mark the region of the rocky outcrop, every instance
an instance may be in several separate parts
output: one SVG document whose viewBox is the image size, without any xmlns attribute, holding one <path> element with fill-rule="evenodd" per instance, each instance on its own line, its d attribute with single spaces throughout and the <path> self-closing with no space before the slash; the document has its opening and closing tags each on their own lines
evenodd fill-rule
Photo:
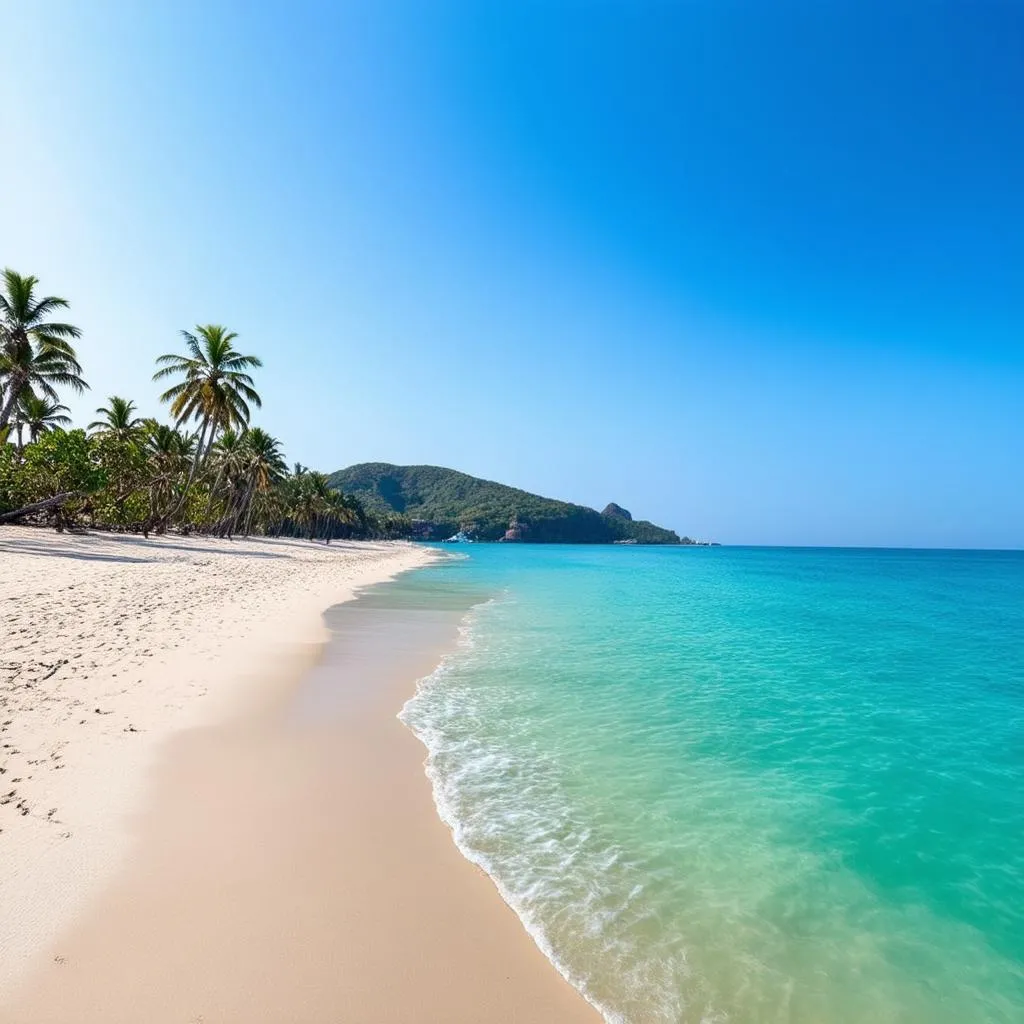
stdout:
<svg viewBox="0 0 1024 1024">
<path fill-rule="evenodd" d="M 513 515 L 508 528 L 500 541 L 505 542 L 521 542 L 523 539 L 524 527 L 519 521 L 517 516 Z"/>
<path fill-rule="evenodd" d="M 400 466 L 384 463 L 362 463 L 331 475 L 329 485 L 359 499 L 366 511 L 394 524 L 396 515 L 412 525 L 405 527 L 412 536 L 441 541 L 462 530 L 476 541 L 520 541 L 530 543 L 609 544 L 616 540 L 635 538 L 639 544 L 680 544 L 677 533 L 634 518 L 629 511 L 614 502 L 607 506 L 604 516 L 594 509 L 545 497 L 438 466 Z"/>
<path fill-rule="evenodd" d="M 626 520 L 631 522 L 633 518 L 630 512 L 626 509 L 613 502 L 605 507 L 602 513 L 603 515 Z"/>
</svg>

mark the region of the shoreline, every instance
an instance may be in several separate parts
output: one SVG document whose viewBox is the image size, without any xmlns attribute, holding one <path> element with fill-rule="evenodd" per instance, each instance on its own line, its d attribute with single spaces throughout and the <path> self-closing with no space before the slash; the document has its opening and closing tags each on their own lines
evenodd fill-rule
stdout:
<svg viewBox="0 0 1024 1024">
<path fill-rule="evenodd" d="M 358 589 L 432 560 L 430 551 L 405 544 L 340 542 L 329 547 L 288 539 L 224 540 L 171 536 L 148 539 L 120 534 L 61 534 L 30 527 L 0 526 L 0 552 L 5 570 L 0 585 L 4 629 L 0 636 L 0 903 L 5 909 L 0 918 L 0 993 L 12 989 L 34 954 L 72 921 L 87 901 L 122 868 L 130 848 L 128 816 L 145 802 L 149 773 L 166 743 L 181 731 L 224 719 L 248 700 L 316 663 L 328 635 L 321 618 L 323 607 L 353 599 Z"/>
<path fill-rule="evenodd" d="M 471 847 L 462 835 L 462 826 L 454 810 L 441 793 L 441 778 L 432 760 L 437 751 L 428 738 L 418 731 L 409 714 L 409 706 L 416 700 L 422 686 L 444 670 L 450 652 L 445 655 L 432 672 L 418 680 L 415 691 L 402 707 L 397 718 L 421 745 L 426 753 L 423 770 L 430 787 L 430 794 L 436 815 L 447 831 L 454 846 L 464 860 L 487 878 L 504 904 L 516 917 L 525 933 L 551 967 L 593 1011 L 593 1021 L 606 1021 L 606 1008 L 592 998 L 585 988 L 585 979 L 574 976 L 570 967 L 559 957 L 542 928 L 518 902 L 510 889 L 501 879 L 490 861 Z"/>
<path fill-rule="evenodd" d="M 245 698 L 226 697 L 216 714 L 205 713 L 167 737 L 146 771 L 145 794 L 123 829 L 131 850 L 34 954 L 22 984 L 0 1007 L 0 1021 L 156 1021 L 381 1021 L 494 1022 L 599 1021 L 600 1017 L 544 956 L 488 875 L 464 857 L 437 812 L 419 738 L 397 716 L 422 676 L 429 675 L 453 644 L 463 610 L 380 608 L 358 597 L 319 616 L 318 637 L 305 636 L 249 675 Z M 404 548 L 417 558 L 412 566 L 399 558 L 381 580 L 437 557 L 428 548 Z M 392 594 L 402 581 L 368 593 Z"/>
</svg>

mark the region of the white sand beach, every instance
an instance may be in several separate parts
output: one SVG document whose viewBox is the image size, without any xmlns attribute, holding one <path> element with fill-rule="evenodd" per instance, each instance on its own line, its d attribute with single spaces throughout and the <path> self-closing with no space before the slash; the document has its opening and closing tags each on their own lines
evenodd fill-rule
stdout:
<svg viewBox="0 0 1024 1024">
<path fill-rule="evenodd" d="M 161 743 L 178 730 L 221 717 L 254 686 L 311 663 L 325 634 L 319 615 L 327 606 L 349 599 L 359 587 L 427 562 L 431 552 L 402 543 L 335 543 L 329 546 L 289 539 L 228 541 L 173 536 L 153 538 L 106 534 L 71 535 L 19 527 L 0 527 L 0 948 L 0 993 L 12 984 L 34 950 L 51 938 L 122 863 L 126 848 L 125 816 L 136 807 L 144 791 L 146 774 Z"/>
<path fill-rule="evenodd" d="M 363 586 L 425 564 L 438 553 L 409 544 L 155 538 L 0 529 L 0 599 L 3 603 L 0 786 L 0 1024 L 113 1024 L 410 1022 L 414 1024 L 592 1022 L 600 1017 L 545 959 L 485 874 L 462 857 L 434 809 L 419 741 L 395 717 L 416 683 L 456 641 L 459 612 L 363 612 L 358 601 L 333 612 L 330 633 L 321 614 Z"/>
</svg>

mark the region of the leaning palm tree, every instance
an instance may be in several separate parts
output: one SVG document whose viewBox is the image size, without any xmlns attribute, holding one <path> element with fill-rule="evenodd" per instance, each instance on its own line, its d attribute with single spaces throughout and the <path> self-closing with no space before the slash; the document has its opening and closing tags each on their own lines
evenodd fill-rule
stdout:
<svg viewBox="0 0 1024 1024">
<path fill-rule="evenodd" d="M 35 292 L 38 279 L 33 276 L 23 276 L 8 268 L 3 271 L 3 285 L 0 289 L 0 380 L 3 386 L 3 401 L 0 407 L 0 429 L 8 425 L 24 392 L 29 389 L 55 402 L 59 399 L 54 385 L 67 386 L 79 393 L 86 388 L 71 340 L 80 338 L 80 330 L 72 325 L 47 319 L 57 310 L 69 307 L 66 300 L 53 296 L 37 298 Z"/>
<path fill-rule="evenodd" d="M 161 521 L 175 505 L 178 489 L 186 477 L 193 460 L 196 443 L 194 436 L 183 434 L 173 427 L 150 419 L 143 422 L 150 485 L 150 514 L 147 525 Z"/>
<path fill-rule="evenodd" d="M 242 514 L 246 515 L 244 532 L 247 536 L 251 529 L 253 510 L 253 500 L 255 495 L 265 496 L 276 483 L 284 479 L 287 472 L 286 464 L 279 441 L 261 428 L 255 427 L 247 431 L 245 435 L 247 489 L 235 517 L 234 524 Z"/>
<path fill-rule="evenodd" d="M 251 525 L 254 496 L 266 494 L 276 482 L 283 479 L 286 473 L 286 464 L 280 450 L 280 442 L 259 427 L 253 427 L 241 435 L 232 430 L 225 431 L 215 445 L 211 457 L 217 468 L 216 482 L 211 492 L 211 507 L 214 494 L 220 494 L 221 483 L 225 485 L 222 497 L 222 512 L 214 529 L 218 534 L 231 536 L 244 515 L 247 534 Z"/>
<path fill-rule="evenodd" d="M 111 396 L 108 401 L 108 405 L 99 407 L 95 412 L 102 418 L 87 425 L 89 430 L 105 433 L 111 433 L 120 438 L 127 438 L 134 434 L 143 424 L 143 419 L 133 416 L 137 409 L 133 401 L 117 396 Z"/>
<path fill-rule="evenodd" d="M 329 546 L 330 541 L 334 535 L 336 526 L 350 528 L 359 521 L 359 517 L 352 501 L 340 491 L 332 488 L 327 493 L 324 499 L 324 503 L 327 517 L 326 542 Z"/>
<path fill-rule="evenodd" d="M 211 449 L 208 465 L 217 472 L 209 490 L 209 495 L 204 518 L 208 521 L 215 501 L 221 494 L 222 484 L 226 483 L 226 493 L 222 495 L 223 499 L 222 520 L 229 515 L 238 494 L 244 487 L 245 464 L 248 457 L 244 442 L 244 435 L 228 427 L 224 430 Z"/>
<path fill-rule="evenodd" d="M 324 517 L 329 511 L 329 502 L 332 491 L 326 475 L 320 472 L 312 471 L 303 475 L 302 492 L 300 507 L 303 512 L 303 517 L 309 529 L 308 539 L 312 540 L 320 531 Z"/>
<path fill-rule="evenodd" d="M 71 419 L 66 413 L 70 412 L 67 407 L 40 396 L 35 395 L 29 391 L 23 391 L 20 398 L 18 408 L 14 416 L 20 441 L 21 429 L 27 429 L 30 441 L 35 442 L 41 434 L 47 433 L 54 429 L 71 425 Z"/>
<path fill-rule="evenodd" d="M 245 439 L 245 446 L 249 454 L 248 471 L 258 491 L 266 491 L 272 484 L 285 476 L 287 468 L 281 449 L 280 441 L 261 428 L 255 427 L 246 432 Z"/>
<path fill-rule="evenodd" d="M 236 427 L 244 430 L 250 419 L 250 404 L 260 407 L 262 403 L 248 370 L 262 366 L 261 360 L 254 356 L 241 354 L 232 347 L 238 335 L 219 325 L 197 326 L 195 334 L 182 330 L 188 355 L 166 354 L 156 359 L 160 368 L 154 375 L 154 381 L 175 376 L 184 378 L 161 394 L 161 401 L 170 402 L 170 411 L 179 425 L 191 419 L 200 424 L 199 437 L 194 460 L 181 499 L 182 505 L 196 472 L 209 453 L 219 432 Z"/>
</svg>

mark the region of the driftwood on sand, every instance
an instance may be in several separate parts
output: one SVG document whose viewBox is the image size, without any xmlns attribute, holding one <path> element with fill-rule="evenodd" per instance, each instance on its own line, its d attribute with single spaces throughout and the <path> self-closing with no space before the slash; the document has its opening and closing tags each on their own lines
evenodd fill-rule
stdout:
<svg viewBox="0 0 1024 1024">
<path fill-rule="evenodd" d="M 56 495 L 50 498 L 30 504 L 19 509 L 0 514 L 0 523 L 14 521 L 28 515 L 53 511 L 59 509 L 68 501 L 81 496 L 82 492 L 78 491 L 68 491 Z"/>
</svg>

